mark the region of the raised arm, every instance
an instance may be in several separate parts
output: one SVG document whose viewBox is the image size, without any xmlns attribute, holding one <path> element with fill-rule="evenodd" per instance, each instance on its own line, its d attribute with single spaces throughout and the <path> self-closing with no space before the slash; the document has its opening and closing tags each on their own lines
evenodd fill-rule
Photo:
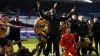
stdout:
<svg viewBox="0 0 100 56">
<path fill-rule="evenodd" d="M 67 13 L 67 18 L 70 18 L 75 11 L 75 6 L 68 15 Z"/>
<path fill-rule="evenodd" d="M 40 6 L 40 1 L 37 1 L 38 10 L 39 16 L 43 17 L 44 19 L 48 20 L 48 16 L 47 16 L 43 14 L 41 9 Z"/>
<path fill-rule="evenodd" d="M 73 8 L 69 14 L 66 14 L 68 15 L 64 17 L 60 17 L 60 19 L 61 21 L 68 20 L 72 15 L 75 11 L 75 7 L 74 10 Z"/>
<path fill-rule="evenodd" d="M 3 26 L 8 26 L 16 28 L 24 28 L 24 26 L 20 26 L 9 24 L 11 23 L 6 23 L 0 22 L 0 25 Z"/>
<path fill-rule="evenodd" d="M 34 25 L 21 22 L 20 21 L 21 26 L 32 27 L 33 29 Z"/>
<path fill-rule="evenodd" d="M 57 4 L 58 3 L 54 3 L 54 8 L 56 11 Z"/>
<path fill-rule="evenodd" d="M 9 23 L 5 24 L 5 25 L 16 28 L 24 28 L 26 26 L 21 26 L 13 25 Z"/>
</svg>

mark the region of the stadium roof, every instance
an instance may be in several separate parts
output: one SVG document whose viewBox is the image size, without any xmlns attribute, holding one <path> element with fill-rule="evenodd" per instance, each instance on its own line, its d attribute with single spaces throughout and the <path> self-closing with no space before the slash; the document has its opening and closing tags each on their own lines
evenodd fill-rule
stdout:
<svg viewBox="0 0 100 56">
<path fill-rule="evenodd" d="M 80 2 L 90 2 L 90 1 L 94 2 L 98 2 L 99 1 L 100 3 L 100 0 L 39 0 L 42 1 L 49 1 L 62 2 L 77 2 L 75 1 Z M 9 2 L 7 3 L 12 2 L 35 2 L 37 0 L 0 0 L 0 2 Z"/>
</svg>

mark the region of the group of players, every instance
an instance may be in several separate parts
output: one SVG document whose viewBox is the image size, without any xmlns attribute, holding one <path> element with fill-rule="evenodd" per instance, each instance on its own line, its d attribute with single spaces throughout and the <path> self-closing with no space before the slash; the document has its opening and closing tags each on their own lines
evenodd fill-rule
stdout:
<svg viewBox="0 0 100 56">
<path fill-rule="evenodd" d="M 0 14 L 0 56 L 5 56 L 5 52 L 7 56 L 25 56 L 25 55 L 29 56 L 27 55 L 32 56 L 34 53 L 34 49 L 31 54 L 31 52 L 29 52 L 28 48 L 26 48 L 23 46 L 22 46 L 21 42 L 24 41 L 28 41 L 23 39 L 22 41 L 21 39 L 20 36 L 20 29 L 26 27 L 32 27 L 33 29 L 33 25 L 22 23 L 23 22 L 19 21 L 19 17 L 17 16 L 14 18 L 15 19 L 10 21 L 9 19 L 10 19 L 8 15 L 1 13 Z M 13 45 L 16 45 L 14 44 L 18 44 L 19 49 L 18 50 L 17 52 L 14 52 Z M 13 44 L 13 39 L 15 41 Z"/>
<path fill-rule="evenodd" d="M 75 8 L 71 10 L 71 12 L 69 14 L 63 13 L 62 16 L 60 16 L 56 15 L 56 9 L 57 3 L 55 3 L 53 8 L 51 8 L 51 10 L 43 14 L 40 7 L 40 3 L 39 1 L 37 2 L 38 10 L 40 17 L 37 19 L 36 19 L 34 27 L 35 32 L 37 37 L 39 41 L 39 43 L 36 48 L 39 50 L 38 53 L 38 55 L 36 56 L 39 56 L 43 48 L 43 54 L 46 56 L 48 56 L 50 52 L 51 54 L 52 52 L 52 43 L 53 45 L 53 54 L 56 53 L 56 56 L 60 56 L 59 53 L 59 44 L 61 48 L 62 46 L 62 50 L 64 54 L 62 55 L 67 56 L 68 56 L 70 52 L 72 56 L 80 56 L 80 51 L 81 49 L 82 56 L 86 56 L 88 55 L 92 56 L 91 55 L 94 50 L 97 55 L 98 56 L 99 56 L 98 42 L 99 44 L 100 42 L 99 37 L 100 29 L 99 31 L 100 25 L 100 24 L 98 20 L 99 19 L 95 17 L 93 20 L 93 23 L 91 18 L 90 18 L 86 21 L 84 16 L 81 15 L 77 17 L 76 16 L 74 13 L 75 13 Z M 95 42 L 95 46 L 93 46 L 93 38 Z M 88 51 L 90 52 L 87 52 Z"/>
<path fill-rule="evenodd" d="M 63 13 L 62 16 L 58 16 L 56 12 L 57 3 L 55 3 L 53 9 L 52 7 L 50 11 L 49 11 L 44 14 L 42 12 L 40 6 L 40 1 L 37 2 L 37 3 L 39 15 L 40 17 L 36 19 L 35 23 L 34 24 L 34 31 L 37 38 L 39 42 L 36 46 L 36 48 L 31 52 L 26 48 L 21 45 L 21 43 L 22 41 L 26 41 L 27 40 L 19 40 L 21 39 L 16 37 L 21 37 L 20 36 L 20 32 L 18 35 L 16 35 L 18 32 L 14 35 L 12 33 L 9 39 L 8 37 L 7 39 L 6 35 L 8 26 L 9 27 L 13 27 L 18 29 L 16 30 L 20 31 L 20 28 L 23 28 L 29 25 L 24 24 L 24 25 L 20 22 L 17 24 L 21 24 L 23 25 L 19 25 L 8 23 L 9 19 L 8 15 L 0 14 L 0 56 L 4 56 L 5 52 L 7 55 L 8 56 L 31 56 L 35 54 L 37 51 L 37 56 L 41 56 L 40 55 L 43 50 L 43 55 L 48 56 L 50 52 L 51 54 L 52 52 L 52 43 L 53 45 L 53 54 L 57 55 L 55 56 L 60 56 L 59 49 L 59 45 L 62 49 L 62 51 L 64 56 L 68 56 L 69 54 L 69 53 L 73 56 L 80 56 L 80 49 L 81 51 L 83 56 L 91 55 L 89 56 L 91 56 L 92 52 L 92 51 L 96 51 L 94 52 L 99 56 L 98 42 L 99 44 L 100 42 L 99 38 L 100 34 L 99 36 L 100 30 L 99 31 L 100 27 L 100 24 L 98 20 L 98 18 L 94 18 L 93 21 L 94 21 L 93 24 L 91 19 L 87 19 L 89 20 L 87 22 L 83 20 L 85 19 L 84 16 L 78 16 L 78 20 L 77 18 L 75 14 L 74 15 L 75 9 L 75 8 L 71 10 L 71 12 L 69 14 Z M 20 49 L 16 52 L 13 51 L 13 44 L 18 44 L 19 48 Z M 93 46 L 93 38 L 95 42 L 95 46 Z M 14 40 L 17 42 L 13 43 L 12 43 L 12 40 Z M 15 37 L 17 38 L 13 39 L 11 38 Z M 87 53 L 87 50 L 89 50 L 89 53 Z M 15 30 L 17 29 L 12 29 Z M 17 31 L 13 32 L 14 33 Z"/>
</svg>

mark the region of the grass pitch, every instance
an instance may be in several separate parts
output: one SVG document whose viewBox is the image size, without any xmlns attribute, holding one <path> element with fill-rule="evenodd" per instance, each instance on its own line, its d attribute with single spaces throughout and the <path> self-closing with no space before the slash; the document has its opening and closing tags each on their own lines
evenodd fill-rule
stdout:
<svg viewBox="0 0 100 56">
<path fill-rule="evenodd" d="M 29 40 L 27 41 L 22 42 L 22 45 L 26 47 L 31 51 L 32 51 L 32 49 L 36 47 L 36 45 L 38 42 L 39 41 L 35 38 L 29 38 L 31 39 L 27 39 Z M 14 48 L 15 53 L 18 49 L 18 46 L 16 45 L 13 46 Z M 61 47 L 60 49 L 60 56 L 62 56 Z M 93 51 L 92 56 L 96 56 L 96 55 Z M 36 54 L 33 56 L 38 56 Z M 42 56 L 42 55 L 43 54 L 39 55 Z"/>
</svg>

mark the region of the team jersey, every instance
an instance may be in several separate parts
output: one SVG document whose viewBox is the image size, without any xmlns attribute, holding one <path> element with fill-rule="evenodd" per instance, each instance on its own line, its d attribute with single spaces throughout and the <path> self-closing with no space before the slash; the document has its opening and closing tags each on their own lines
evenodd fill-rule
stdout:
<svg viewBox="0 0 100 56">
<path fill-rule="evenodd" d="M 79 40 L 78 43 L 78 47 L 83 48 L 87 48 L 89 46 L 90 42 L 89 38 L 87 36 L 86 38 L 85 36 L 84 41 Z"/>
<path fill-rule="evenodd" d="M 61 38 L 60 44 L 61 48 L 63 46 L 67 48 L 72 48 L 77 45 L 76 44 L 74 37 L 74 34 L 70 33 L 72 34 L 68 35 L 66 34 L 67 33 L 63 34 Z"/>
<path fill-rule="evenodd" d="M 89 32 L 88 30 L 89 34 L 89 35 L 93 33 L 92 32 L 93 24 L 88 24 L 88 28 Z"/>
<path fill-rule="evenodd" d="M 3 38 L 5 35 L 7 31 L 8 26 L 0 26 L 0 38 Z"/>
<path fill-rule="evenodd" d="M 47 21 L 44 19 L 41 20 L 39 17 L 38 20 L 37 18 L 34 25 L 35 27 L 35 32 L 38 33 L 42 34 L 43 32 L 44 27 L 47 26 Z"/>
<path fill-rule="evenodd" d="M 47 29 L 48 29 L 46 25 L 43 30 L 43 35 L 46 36 L 47 36 Z"/>
</svg>

